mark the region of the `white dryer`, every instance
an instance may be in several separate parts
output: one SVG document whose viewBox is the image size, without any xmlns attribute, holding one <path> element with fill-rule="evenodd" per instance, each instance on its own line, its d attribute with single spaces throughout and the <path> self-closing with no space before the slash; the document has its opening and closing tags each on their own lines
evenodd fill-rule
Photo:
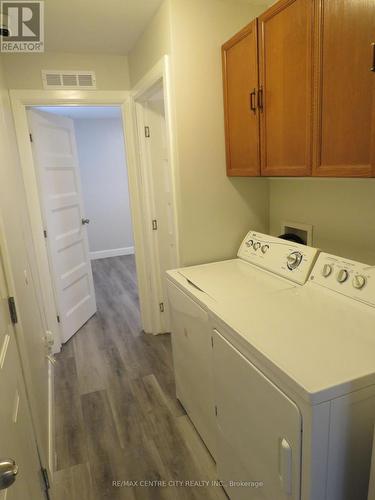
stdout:
<svg viewBox="0 0 375 500">
<path fill-rule="evenodd" d="M 219 432 L 216 457 L 220 479 L 225 482 L 226 491 L 232 500 L 367 500 L 375 415 L 375 268 L 328 254 L 321 253 L 305 286 L 287 290 L 257 300 L 250 313 L 245 300 L 210 308 L 214 334 L 213 356 L 214 364 L 214 400 L 217 407 L 217 421 Z"/>
<path fill-rule="evenodd" d="M 216 457 L 217 439 L 216 411 L 213 385 L 212 352 L 213 332 L 209 314 L 211 310 L 217 310 L 227 305 L 245 302 L 248 319 L 255 315 L 259 298 L 276 294 L 282 290 L 299 287 L 305 282 L 309 275 L 318 253 L 316 249 L 256 232 L 250 231 L 242 242 L 236 259 L 173 270 L 167 273 L 167 285 L 171 316 L 172 344 L 177 395 L 214 458 Z"/>
</svg>

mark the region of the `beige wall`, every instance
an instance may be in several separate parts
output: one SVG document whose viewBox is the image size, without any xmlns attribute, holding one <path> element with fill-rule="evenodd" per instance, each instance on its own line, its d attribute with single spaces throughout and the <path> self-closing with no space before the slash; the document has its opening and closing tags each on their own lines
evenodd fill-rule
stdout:
<svg viewBox="0 0 375 500">
<path fill-rule="evenodd" d="M 225 154 L 221 54 L 221 44 L 262 11 L 265 7 L 229 0 L 172 0 L 171 8 L 172 30 L 172 59 L 176 114 L 176 126 L 179 161 L 179 208 L 181 257 L 184 265 L 234 256 L 241 240 L 248 229 L 266 230 L 268 218 L 268 184 L 266 179 L 227 178 L 225 171 Z"/>
<path fill-rule="evenodd" d="M 147 71 L 164 55 L 170 53 L 171 47 L 171 42 L 170 38 L 171 30 L 170 22 L 171 22 L 170 16 L 171 0 L 165 0 L 160 7 L 142 35 L 137 42 L 132 51 L 128 55 L 130 79 L 133 87 Z"/>
<path fill-rule="evenodd" d="M 268 185 L 265 179 L 228 179 L 225 174 L 224 128 L 221 65 L 221 44 L 263 10 L 269 2 L 245 2 L 234 0 L 166 0 L 128 57 L 132 84 L 137 81 L 166 53 L 170 53 L 172 58 L 172 84 L 174 96 L 178 156 L 177 187 L 180 246 L 182 265 L 233 257 L 244 234 L 250 228 L 266 230 L 268 220 Z"/>
<path fill-rule="evenodd" d="M 277 236 L 280 231 L 281 221 L 288 220 L 312 224 L 314 228 L 314 237 L 313 244 L 325 251 L 371 264 L 375 264 L 375 179 L 270 179 L 270 233 Z"/>
<path fill-rule="evenodd" d="M 6 76 L 6 80 L 9 88 L 18 89 L 43 89 L 41 73 L 41 69 L 56 70 L 92 70 L 96 72 L 97 88 L 100 90 L 126 90 L 130 88 L 130 81 L 127 57 L 118 55 L 94 54 L 42 53 L 44 54 L 9 54 L 3 55 L 3 59 Z"/>
<path fill-rule="evenodd" d="M 282 220 L 310 223 L 314 226 L 314 244 L 327 251 L 375 264 L 375 180 L 315 179 L 229 179 L 225 177 L 223 115 L 221 77 L 220 44 L 273 2 L 248 3 L 232 0 L 166 0 L 129 57 L 131 79 L 134 84 L 165 53 L 171 53 L 176 111 L 176 128 L 179 158 L 178 178 L 181 260 L 186 264 L 232 256 L 244 232 L 250 227 L 279 234 Z"/>
</svg>

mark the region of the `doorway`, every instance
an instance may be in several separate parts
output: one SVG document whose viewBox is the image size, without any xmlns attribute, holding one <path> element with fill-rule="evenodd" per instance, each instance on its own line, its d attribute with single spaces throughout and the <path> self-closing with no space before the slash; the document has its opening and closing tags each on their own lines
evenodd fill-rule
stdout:
<svg viewBox="0 0 375 500">
<path fill-rule="evenodd" d="M 161 274 L 157 272 L 151 274 L 156 278 L 152 284 L 156 294 L 160 299 L 158 306 L 159 310 L 155 310 L 155 319 L 161 332 L 170 332 L 170 319 L 167 298 L 166 282 L 164 278 L 165 271 L 177 267 L 176 232 L 173 210 L 174 206 L 173 191 L 168 144 L 168 139 L 163 81 L 159 80 L 144 93 L 135 98 L 135 108 L 141 167 L 147 184 L 146 188 L 149 194 L 148 199 L 148 209 L 152 216 L 152 231 L 150 235 L 149 243 L 153 250 L 153 259 L 150 264 L 157 270 L 158 266 L 162 270 Z"/>
<path fill-rule="evenodd" d="M 27 201 L 40 281 L 44 285 L 41 289 L 41 305 L 45 311 L 48 331 L 55 337 L 54 352 L 60 351 L 60 327 L 57 321 L 55 293 L 52 282 L 45 239 L 43 233 L 43 222 L 40 196 L 29 135 L 27 107 L 56 106 L 111 106 L 120 107 L 126 145 L 125 149 L 128 169 L 128 179 L 134 238 L 135 256 L 142 328 L 144 332 L 156 334 L 166 332 L 162 319 L 165 314 L 162 306 L 167 302 L 160 295 L 165 270 L 159 263 L 160 252 L 156 252 L 155 243 L 154 215 L 150 203 L 153 198 L 154 183 L 149 180 L 150 172 L 146 166 L 140 149 L 145 138 L 140 132 L 136 106 L 159 81 L 162 85 L 168 155 L 169 181 L 172 204 L 169 211 L 170 220 L 167 224 L 172 230 L 170 237 L 173 241 L 170 253 L 171 259 L 170 263 L 166 268 L 178 267 L 179 261 L 177 222 L 176 177 L 175 173 L 177 161 L 173 125 L 173 114 L 170 85 L 170 72 L 168 56 L 164 56 L 132 92 L 124 91 L 109 91 L 63 90 L 47 91 L 11 90 L 10 93 Z M 164 223 L 162 216 L 158 221 L 158 232 Z"/>
<path fill-rule="evenodd" d="M 134 243 L 129 198 L 128 180 L 121 111 L 119 107 L 60 106 L 56 107 L 29 107 L 27 113 L 32 142 L 33 157 L 38 181 L 45 238 L 56 303 L 62 343 L 67 342 L 97 311 L 91 261 L 105 258 L 114 265 L 113 258 L 134 255 Z M 131 257 L 121 260 L 135 260 Z"/>
</svg>

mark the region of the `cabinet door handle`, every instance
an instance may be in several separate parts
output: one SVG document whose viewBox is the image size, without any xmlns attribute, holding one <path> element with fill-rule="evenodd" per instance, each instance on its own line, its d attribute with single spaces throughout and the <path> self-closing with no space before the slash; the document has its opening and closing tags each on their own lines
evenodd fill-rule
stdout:
<svg viewBox="0 0 375 500">
<path fill-rule="evenodd" d="M 250 94 L 250 108 L 252 112 L 256 113 L 256 89 L 254 88 L 252 92 Z"/>
<path fill-rule="evenodd" d="M 264 104 L 263 101 L 263 89 L 261 86 L 258 91 L 258 108 L 259 108 L 262 113 L 263 111 Z"/>
<path fill-rule="evenodd" d="M 372 66 L 370 69 L 370 71 L 375 72 L 375 44 L 374 42 L 370 45 L 372 45 L 373 52 L 372 57 L 373 57 Z"/>
</svg>

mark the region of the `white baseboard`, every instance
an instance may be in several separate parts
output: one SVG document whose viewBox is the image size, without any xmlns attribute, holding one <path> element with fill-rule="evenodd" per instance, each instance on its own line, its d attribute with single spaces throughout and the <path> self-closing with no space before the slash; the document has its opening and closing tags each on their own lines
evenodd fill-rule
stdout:
<svg viewBox="0 0 375 500">
<path fill-rule="evenodd" d="M 119 256 L 126 255 L 134 254 L 134 247 L 126 247 L 122 248 L 113 249 L 98 251 L 90 252 L 90 259 L 93 260 L 106 258 Z"/>
</svg>

